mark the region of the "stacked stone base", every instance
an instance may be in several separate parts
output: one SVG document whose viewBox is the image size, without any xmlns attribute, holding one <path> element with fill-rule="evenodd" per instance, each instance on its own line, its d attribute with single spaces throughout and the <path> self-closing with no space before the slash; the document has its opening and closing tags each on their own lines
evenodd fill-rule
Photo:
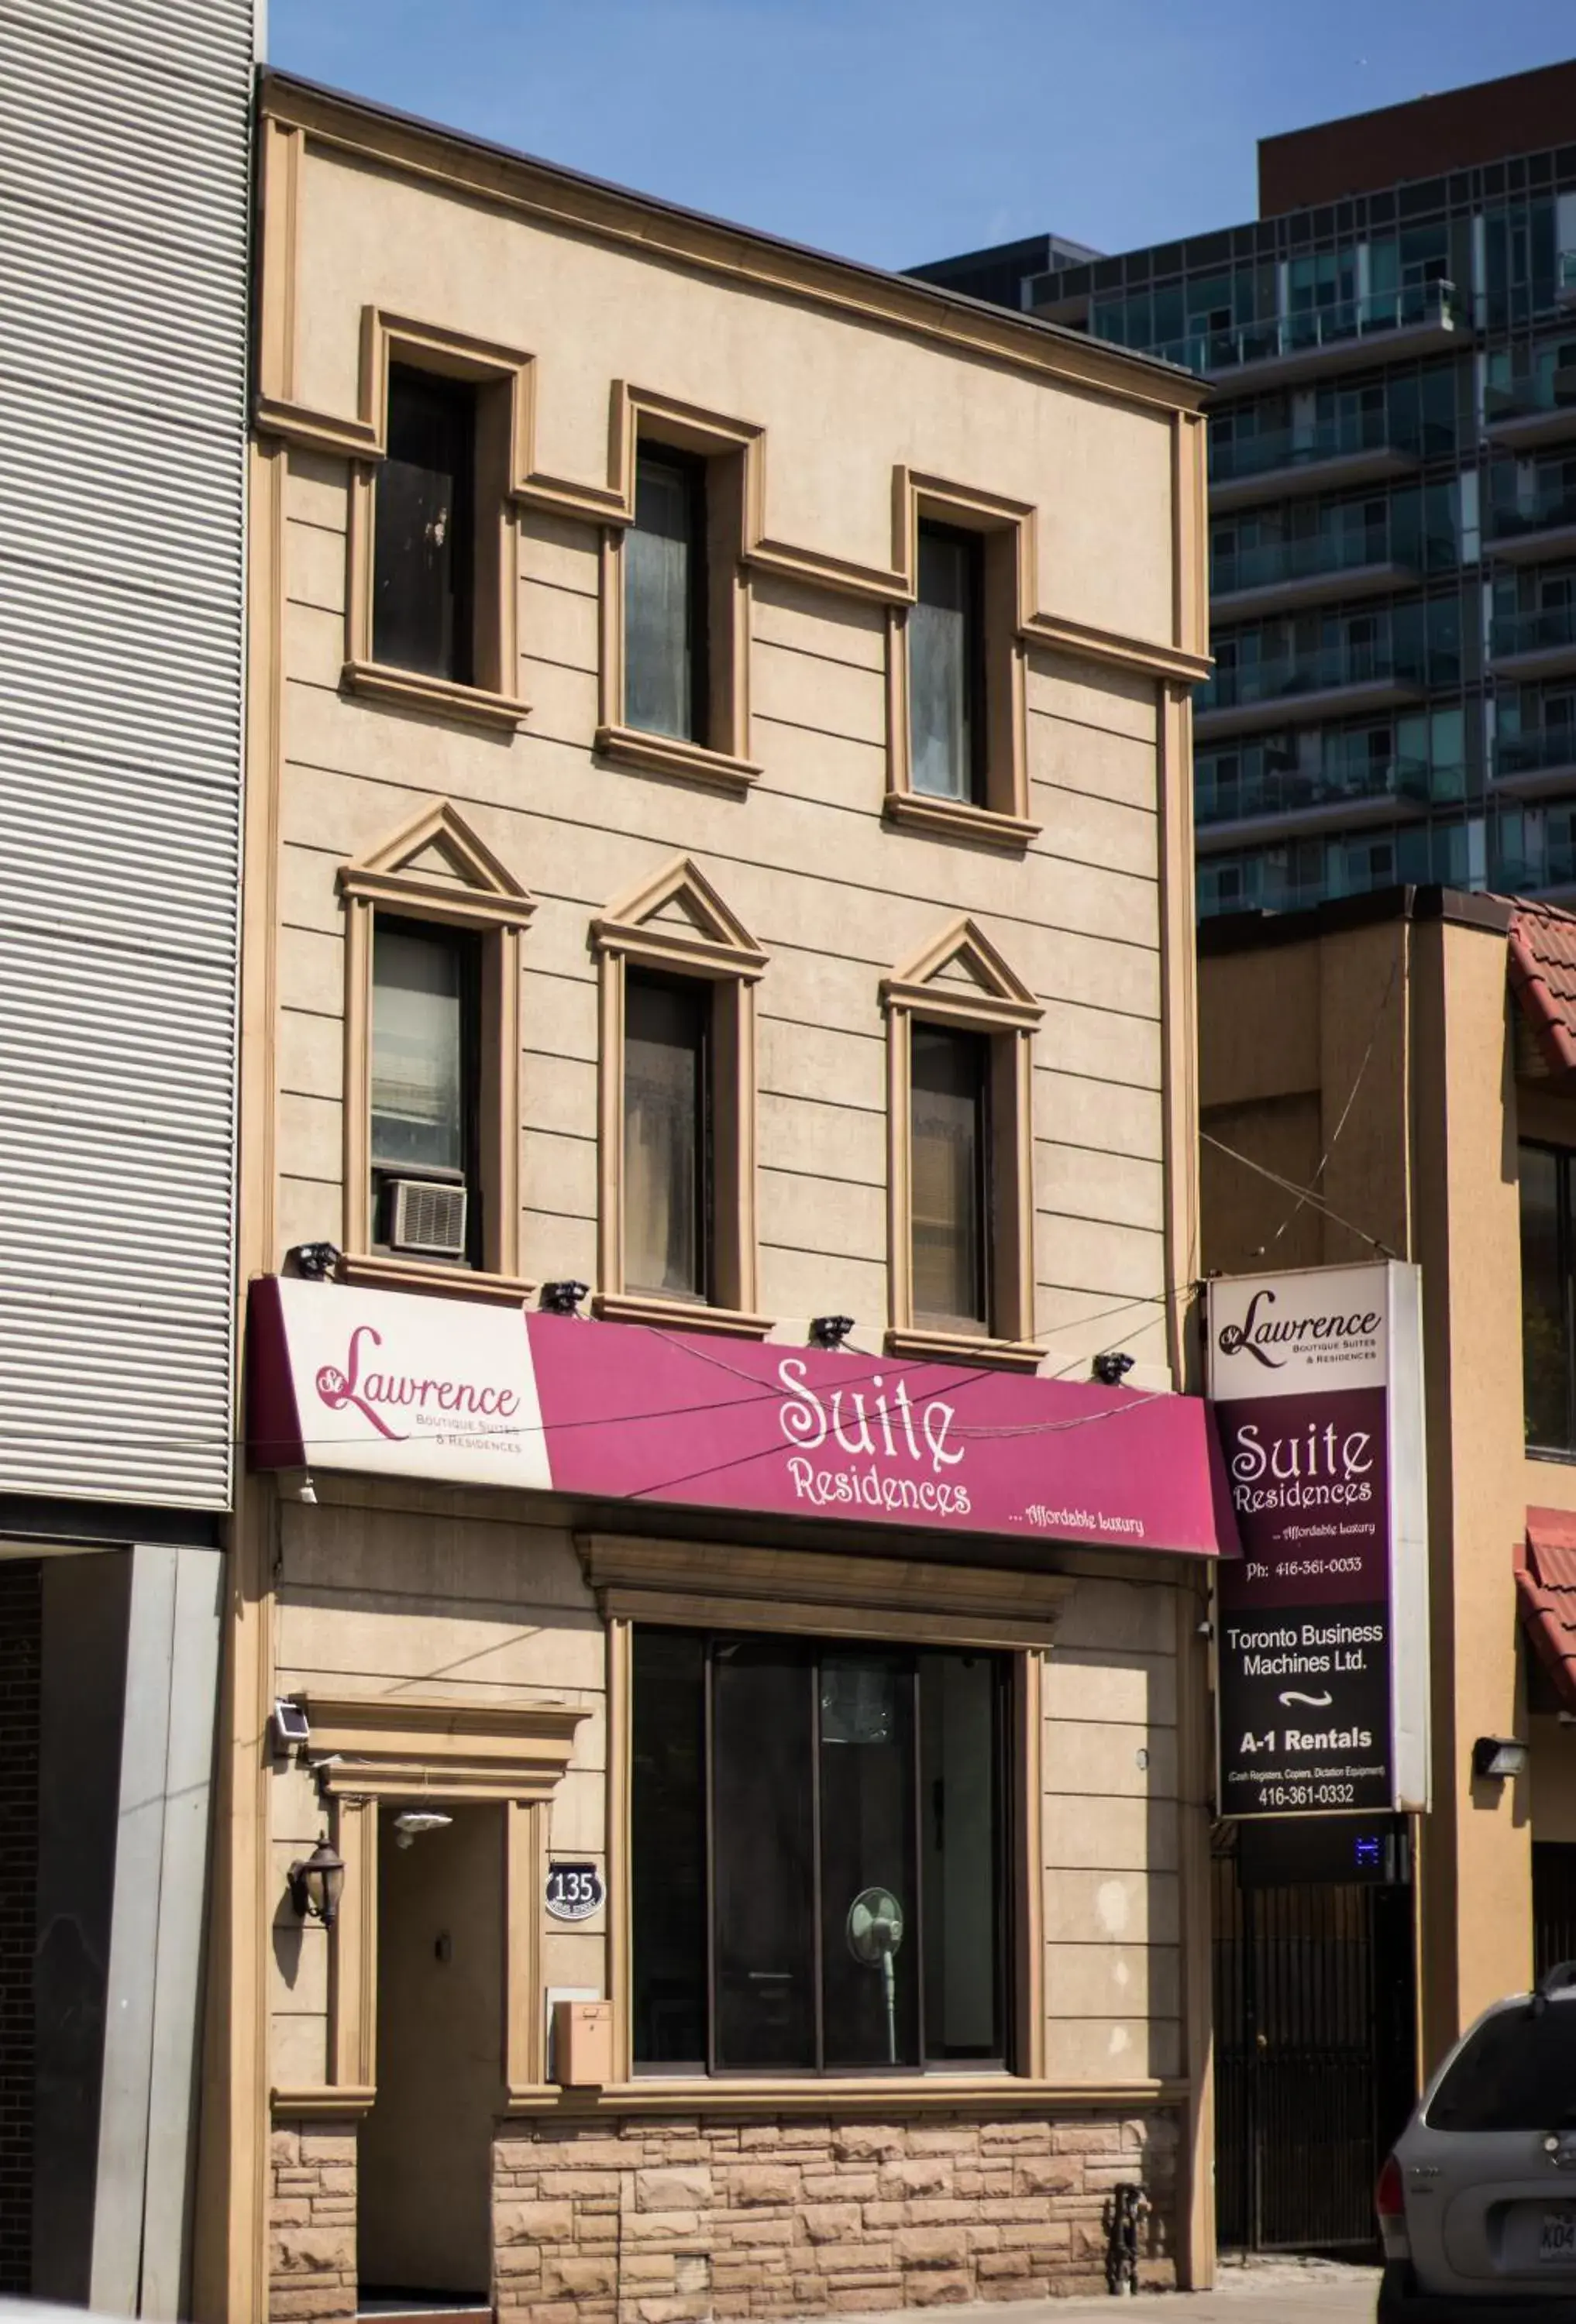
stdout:
<svg viewBox="0 0 1576 2324">
<path fill-rule="evenodd" d="M 354 2318 L 357 2305 L 356 2205 L 356 2126 L 353 2120 L 281 2124 L 272 2130 L 269 2236 L 269 2315 L 281 2324 Z"/>
<path fill-rule="evenodd" d="M 1140 2181 L 1152 2202 L 1139 2281 L 1160 2288 L 1175 2283 L 1172 2231 L 1177 2127 L 1172 2116 L 1137 2119 L 930 2116 L 907 2123 L 635 2118 L 579 2125 L 542 2117 L 502 2124 L 494 2146 L 495 2295 L 501 2324 L 710 2324 L 708 2320 L 842 2313 L 1103 2291 L 1107 2200 L 1121 2181 Z"/>
</svg>

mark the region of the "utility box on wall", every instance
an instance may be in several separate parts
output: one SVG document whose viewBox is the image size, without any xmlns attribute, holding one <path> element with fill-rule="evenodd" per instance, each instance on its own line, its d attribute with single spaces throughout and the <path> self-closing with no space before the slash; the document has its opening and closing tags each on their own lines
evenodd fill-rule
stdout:
<svg viewBox="0 0 1576 2324">
<path fill-rule="evenodd" d="M 613 2041 L 612 2007 L 610 2002 L 562 2000 L 553 2006 L 553 2047 L 555 2080 L 563 2087 L 604 2087 L 613 2080 Z"/>
</svg>

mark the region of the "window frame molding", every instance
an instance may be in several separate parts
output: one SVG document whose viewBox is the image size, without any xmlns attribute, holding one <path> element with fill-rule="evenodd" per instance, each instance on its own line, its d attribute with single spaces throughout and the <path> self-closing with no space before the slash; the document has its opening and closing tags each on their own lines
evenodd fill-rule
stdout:
<svg viewBox="0 0 1576 2324">
<path fill-rule="evenodd" d="M 423 709 L 511 735 L 524 723 L 530 707 L 520 696 L 520 544 L 515 485 L 522 438 L 530 438 L 532 358 L 515 350 L 369 306 L 363 310 L 358 418 L 351 456 L 347 540 L 346 648 L 340 684 L 346 692 L 400 707 Z M 486 584 L 475 590 L 473 617 L 474 665 L 488 680 L 463 683 L 378 661 L 373 653 L 373 528 L 377 466 L 387 457 L 389 374 L 394 364 L 473 384 L 478 394 L 474 520 L 475 572 Z"/>
<path fill-rule="evenodd" d="M 971 917 L 956 918 L 880 986 L 888 1038 L 889 1321 L 884 1341 L 887 1352 L 933 1360 L 979 1361 L 1002 1368 L 1034 1370 L 1047 1352 L 1035 1333 L 1033 1039 L 1045 1010 Z M 916 1323 L 913 1307 L 912 1220 L 912 1029 L 915 1019 L 985 1035 L 991 1041 L 991 1148 L 988 1157 L 991 1217 L 992 1332 L 975 1334 L 945 1331 Z M 958 963 L 970 972 L 970 982 L 939 981 Z"/>
<path fill-rule="evenodd" d="M 1035 586 L 1035 511 L 1030 505 L 899 468 L 895 476 L 895 525 L 902 542 L 899 566 L 907 578 L 903 601 L 889 608 L 887 626 L 888 755 L 884 819 L 890 825 L 1022 853 L 1044 827 L 1032 817 L 1028 763 L 1026 637 Z M 918 540 L 922 523 L 975 535 L 982 542 L 980 604 L 984 784 L 983 800 L 944 798 L 916 790 L 913 784 L 909 641 L 910 614 L 917 600 Z"/>
<path fill-rule="evenodd" d="M 339 868 L 336 886 L 346 913 L 345 960 L 342 1250 L 337 1274 L 345 1281 L 465 1296 L 521 1299 L 534 1296 L 536 1285 L 519 1277 L 521 1111 L 520 1089 L 520 941 L 537 903 L 446 798 L 425 807 L 365 857 Z M 475 932 L 480 940 L 478 1179 L 483 1200 L 482 1267 L 451 1267 L 373 1248 L 371 1201 L 371 1090 L 373 927 L 378 913 Z M 464 886 L 409 868 L 430 848 L 437 848 Z"/>
<path fill-rule="evenodd" d="M 599 1001 L 598 1118 L 598 1284 L 593 1311 L 604 1318 L 763 1338 L 773 1320 L 757 1313 L 758 1284 L 756 988 L 769 958 L 688 857 L 675 858 L 592 922 L 590 942 L 597 962 Z M 713 1233 L 710 1275 L 719 1297 L 707 1305 L 625 1289 L 623 1196 L 625 996 L 627 969 L 704 981 L 714 987 Z M 677 902 L 692 925 L 687 928 L 655 917 Z"/>
<path fill-rule="evenodd" d="M 954 1566 L 936 1562 L 589 1532 L 575 1535 L 576 1551 L 606 1629 L 608 1697 L 607 1944 L 616 2082 L 653 2106 L 680 2090 L 718 2108 L 742 2097 L 764 2103 L 787 2094 L 801 2111 L 864 2090 L 939 2107 L 966 2096 L 1044 2090 L 1047 2055 L 1044 1949 L 1043 1666 L 1078 1580 L 1068 1572 Z M 982 1651 L 1009 1656 L 1008 1823 L 1011 1859 L 1009 2006 L 1013 2062 L 1002 2068 L 779 2075 L 744 2072 L 699 2078 L 633 2071 L 631 1831 L 632 1633 L 635 1623 Z"/>
<path fill-rule="evenodd" d="M 328 1756 L 318 1768 L 318 1784 L 346 1869 L 338 1914 L 328 1933 L 327 2080 L 322 2086 L 271 2090 L 275 2114 L 357 2116 L 376 2099 L 378 1831 L 381 1804 L 419 1796 L 436 1804 L 498 1804 L 503 1811 L 503 2066 L 509 2098 L 514 2103 L 546 2098 L 541 1904 L 548 1858 L 547 1807 L 568 1766 L 588 1706 L 522 1698 L 483 1704 L 421 1695 L 364 1697 L 309 1691 L 299 1696 L 310 1722 L 314 1749 Z"/>
<path fill-rule="evenodd" d="M 670 776 L 742 798 L 758 781 L 763 768 L 751 754 L 750 668 L 751 664 L 750 512 L 757 493 L 756 473 L 763 440 L 763 429 L 627 383 L 614 383 L 614 468 L 622 504 L 614 520 L 604 523 L 601 556 L 598 716 L 594 748 L 614 765 Z M 638 458 L 642 444 L 687 454 L 704 462 L 706 555 L 708 733 L 724 737 L 720 747 L 656 733 L 627 724 L 625 713 L 626 541 L 634 516 Z"/>
</svg>

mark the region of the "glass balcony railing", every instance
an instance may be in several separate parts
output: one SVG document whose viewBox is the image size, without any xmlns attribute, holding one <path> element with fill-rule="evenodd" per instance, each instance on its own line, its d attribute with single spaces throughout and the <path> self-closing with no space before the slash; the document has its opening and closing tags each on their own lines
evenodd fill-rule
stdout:
<svg viewBox="0 0 1576 2324">
<path fill-rule="evenodd" d="M 1195 770 L 1195 814 L 1200 825 L 1258 816 L 1290 815 L 1381 798 L 1405 799 L 1424 805 L 1435 795 L 1428 762 L 1415 758 L 1398 757 L 1376 761 L 1367 759 L 1327 763 L 1318 769 L 1275 770 L 1222 776 L 1205 764 Z"/>
<path fill-rule="evenodd" d="M 1498 737 L 1495 751 L 1495 772 L 1498 777 L 1525 776 L 1557 769 L 1576 767 L 1576 725 L 1555 725 Z"/>
<path fill-rule="evenodd" d="M 1576 885 L 1576 842 L 1564 839 L 1548 839 L 1528 851 L 1501 853 L 1496 857 L 1490 884 L 1498 893 L 1513 895 L 1534 894 L 1544 890 Z"/>
<path fill-rule="evenodd" d="M 1210 373 L 1286 357 L 1407 328 L 1454 327 L 1462 314 L 1454 285 L 1438 281 L 1315 308 L 1303 312 L 1218 330 L 1200 329 L 1154 347 L 1153 354 L 1191 370 Z"/>
<path fill-rule="evenodd" d="M 1194 705 L 1200 714 L 1268 702 L 1341 687 L 1396 683 L 1421 687 L 1424 680 L 1424 665 L 1420 654 L 1396 650 L 1388 642 L 1327 646 L 1292 656 L 1220 666 L 1197 692 Z"/>
<path fill-rule="evenodd" d="M 1313 466 L 1344 457 L 1389 451 L 1417 456 L 1451 449 L 1451 431 L 1437 426 L 1424 427 L 1415 420 L 1394 420 L 1383 411 L 1355 411 L 1319 423 L 1311 431 L 1280 429 L 1237 438 L 1210 437 L 1209 479 L 1214 484 L 1245 481 L 1264 474 Z"/>
<path fill-rule="evenodd" d="M 1576 645 L 1576 604 L 1548 608 L 1495 615 L 1491 622 L 1490 656 L 1496 660 L 1521 655 L 1554 650 Z"/>
<path fill-rule="evenodd" d="M 1424 544 L 1415 537 L 1401 541 L 1383 525 L 1359 531 L 1324 531 L 1285 541 L 1259 543 L 1217 555 L 1212 564 L 1211 592 L 1215 596 L 1389 564 L 1412 569 L 1453 565 L 1457 561 L 1453 540 L 1433 536 Z"/>
<path fill-rule="evenodd" d="M 1504 540 L 1563 527 L 1576 527 L 1576 487 L 1559 477 L 1536 485 L 1531 494 L 1513 502 L 1497 501 L 1490 503 L 1488 530 L 1492 539 Z"/>
<path fill-rule="evenodd" d="M 1484 417 L 1488 424 L 1568 410 L 1576 420 L 1576 366 L 1567 365 L 1528 374 L 1500 386 L 1487 386 L 1484 395 Z"/>
</svg>

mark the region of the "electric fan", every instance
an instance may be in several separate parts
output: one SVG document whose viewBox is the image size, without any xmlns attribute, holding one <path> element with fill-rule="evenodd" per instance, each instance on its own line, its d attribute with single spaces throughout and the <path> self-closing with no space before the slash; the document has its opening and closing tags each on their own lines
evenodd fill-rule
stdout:
<svg viewBox="0 0 1576 2324">
<path fill-rule="evenodd" d="M 849 1909 L 846 1924 L 847 1938 L 852 1955 L 864 1966 L 878 1967 L 881 1976 L 887 2030 L 888 2062 L 898 2063 L 895 2016 L 895 1956 L 902 1942 L 904 1925 L 902 1908 L 893 1894 L 882 1886 L 871 1886 L 856 1895 Z"/>
</svg>

